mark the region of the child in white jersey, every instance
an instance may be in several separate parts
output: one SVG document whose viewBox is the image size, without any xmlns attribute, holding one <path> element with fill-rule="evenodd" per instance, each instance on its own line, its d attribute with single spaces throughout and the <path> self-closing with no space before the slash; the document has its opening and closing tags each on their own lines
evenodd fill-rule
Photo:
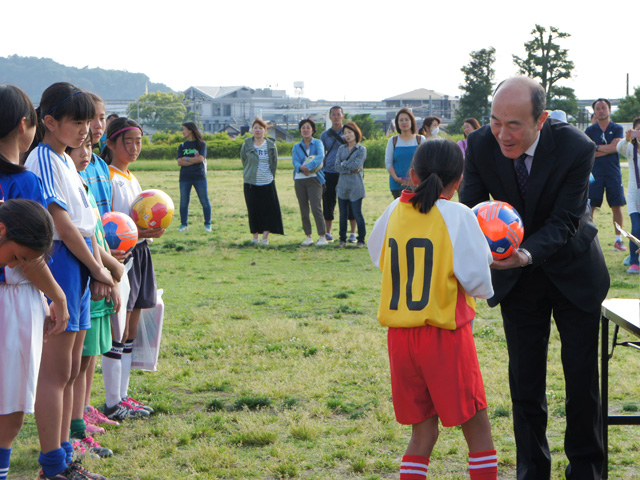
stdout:
<svg viewBox="0 0 640 480">
<path fill-rule="evenodd" d="M 106 400 L 103 410 L 106 416 L 113 420 L 123 420 L 128 417 L 143 417 L 153 413 L 153 408 L 129 397 L 128 390 L 131 368 L 133 344 L 137 333 L 138 323 L 142 309 L 153 308 L 156 304 L 156 279 L 148 243 L 151 239 L 161 237 L 166 229 L 146 229 L 138 228 L 138 243 L 134 248 L 130 260 L 132 264 L 128 272 L 130 291 L 126 307 L 127 315 L 124 333 L 119 343 L 114 342 L 112 349 L 105 357 L 111 359 L 106 366 L 110 380 L 105 375 L 105 388 Z M 104 152 L 104 159 L 109 165 L 113 191 L 112 204 L 113 211 L 118 211 L 131 216 L 131 206 L 142 189 L 136 177 L 129 171 L 129 167 L 138 157 L 142 143 L 142 129 L 134 120 L 124 117 L 113 120 L 107 128 L 107 146 Z"/>
<path fill-rule="evenodd" d="M 66 332 L 54 337 L 44 345 L 37 389 L 35 409 L 41 447 L 40 461 L 42 468 L 39 479 L 54 479 L 74 478 L 79 470 L 100 479 L 105 477 L 88 472 L 79 464 L 72 461 L 73 449 L 69 439 L 73 400 L 73 384 L 79 372 L 85 333 L 90 326 L 89 307 L 90 296 L 89 281 L 111 287 L 115 284 L 110 273 L 103 265 L 95 241 L 96 218 L 88 200 L 84 187 L 72 161 L 64 151 L 68 146 L 78 147 L 85 141 L 95 109 L 89 96 L 69 83 L 62 82 L 51 85 L 43 93 L 38 112 L 39 122 L 35 140 L 25 166 L 42 180 L 45 203 L 54 221 L 54 241 L 50 266 L 53 275 L 65 293 L 70 316 Z"/>
<path fill-rule="evenodd" d="M 490 272 L 491 254 L 474 214 L 464 205 L 450 201 L 462 180 L 463 160 L 460 148 L 451 140 L 433 139 L 420 145 L 414 155 L 409 172 L 415 191 L 404 190 L 376 222 L 368 244 L 371 258 L 383 275 L 378 317 L 380 324 L 388 327 L 388 342 L 394 410 L 399 423 L 412 426 L 412 436 L 402 461 L 400 480 L 424 480 L 427 476 L 430 455 L 438 438 L 439 420 L 445 426 L 461 425 L 469 450 L 469 469 L 472 480 L 495 480 L 497 476 L 497 459 L 486 409 L 486 399 L 470 324 L 475 314 L 475 297 L 488 298 L 493 295 Z"/>
</svg>

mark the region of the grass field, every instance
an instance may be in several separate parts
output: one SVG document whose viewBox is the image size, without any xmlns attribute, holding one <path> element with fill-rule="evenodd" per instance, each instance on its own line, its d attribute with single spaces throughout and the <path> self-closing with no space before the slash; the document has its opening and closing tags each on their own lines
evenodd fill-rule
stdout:
<svg viewBox="0 0 640 480">
<path fill-rule="evenodd" d="M 251 246 L 238 161 L 228 160 L 222 166 L 210 161 L 209 188 L 213 211 L 213 234 L 203 233 L 202 213 L 194 191 L 191 204 L 190 231 L 178 234 L 179 219 L 152 248 L 159 288 L 163 288 L 166 308 L 158 372 L 135 372 L 132 376 L 130 393 L 154 407 L 158 413 L 148 420 L 130 421 L 96 438 L 116 453 L 111 459 L 86 461 L 89 467 L 113 479 L 187 478 L 192 479 L 397 479 L 399 463 L 411 430 L 396 423 L 391 402 L 385 329 L 376 323 L 380 273 L 371 263 L 366 249 L 300 247 L 303 236 L 290 171 L 285 169 L 276 177 L 286 235 L 272 237 L 270 247 Z M 507 353 L 499 312 L 480 301 L 474 330 L 488 398 L 490 416 L 499 458 L 499 479 L 515 479 L 515 451 L 507 377 Z M 558 334 L 553 328 L 548 363 L 549 440 L 553 456 L 553 478 L 563 478 L 566 459 L 563 452 L 564 410 L 564 382 L 560 363 Z M 640 402 L 640 389 L 637 381 L 640 357 L 634 350 L 618 348 L 611 362 L 610 404 L 612 411 L 636 411 Z M 429 479 L 467 479 L 467 449 L 460 428 L 443 428 L 431 460 Z M 640 478 L 640 445 L 636 427 L 610 427 L 610 479 Z M 628 275 L 621 263 L 625 254 L 614 252 L 610 210 L 606 207 L 595 216 L 602 233 L 600 237 L 613 280 L 609 297 L 637 298 L 639 278 Z M 31 479 L 36 476 L 39 447 L 33 416 L 29 415 L 14 448 L 10 478 Z M 145 161 L 134 167 L 143 188 L 162 188 L 178 203 L 178 173 L 172 162 Z M 391 199 L 386 171 L 365 170 L 367 197 L 362 204 L 368 230 Z M 94 381 L 93 405 L 105 402 L 100 369 Z"/>
</svg>

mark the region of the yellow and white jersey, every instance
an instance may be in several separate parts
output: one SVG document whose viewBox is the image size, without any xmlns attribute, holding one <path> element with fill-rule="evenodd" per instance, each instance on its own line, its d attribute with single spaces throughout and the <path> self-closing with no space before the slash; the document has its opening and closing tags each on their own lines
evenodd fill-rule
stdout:
<svg viewBox="0 0 640 480">
<path fill-rule="evenodd" d="M 382 215 L 376 222 L 368 241 L 369 252 L 373 263 L 381 269 L 383 275 L 378 320 L 382 326 L 408 328 L 428 325 L 454 330 L 470 322 L 475 316 L 475 297 L 488 298 L 493 296 L 490 268 L 492 257 L 488 244 L 472 211 L 464 205 L 442 199 L 438 200 L 426 215 L 414 208 L 410 201 L 413 193 L 404 190 L 401 197 L 390 204 Z"/>
</svg>

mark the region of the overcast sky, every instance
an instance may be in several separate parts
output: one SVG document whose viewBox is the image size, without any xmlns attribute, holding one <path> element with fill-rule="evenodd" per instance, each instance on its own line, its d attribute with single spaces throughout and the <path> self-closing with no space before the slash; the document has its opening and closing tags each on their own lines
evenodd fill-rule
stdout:
<svg viewBox="0 0 640 480">
<path fill-rule="evenodd" d="M 17 55 L 49 58 L 68 66 L 114 69 L 146 74 L 154 82 L 164 83 L 178 92 L 192 86 L 221 86 L 244 85 L 254 88 L 273 87 L 294 94 L 293 82 L 304 81 L 304 96 L 316 100 L 380 100 L 421 87 L 454 96 L 460 95 L 459 86 L 464 80 L 460 68 L 469 62 L 471 51 L 496 47 L 496 82 L 518 73 L 511 55 L 525 56 L 524 46 L 536 24 L 556 27 L 572 36 L 560 42 L 575 63 L 574 78 L 562 83 L 575 89 L 578 98 L 619 97 L 626 95 L 626 77 L 629 73 L 630 93 L 640 84 L 638 1 L 624 0 L 612 2 L 580 2 L 568 0 L 521 2 L 510 0 L 431 2 L 410 0 L 387 2 L 352 0 L 302 1 L 298 0 L 244 1 L 196 0 L 166 3 L 136 0 L 101 2 L 23 0 L 2 3 L 3 26 L 0 30 L 0 56 Z"/>
</svg>

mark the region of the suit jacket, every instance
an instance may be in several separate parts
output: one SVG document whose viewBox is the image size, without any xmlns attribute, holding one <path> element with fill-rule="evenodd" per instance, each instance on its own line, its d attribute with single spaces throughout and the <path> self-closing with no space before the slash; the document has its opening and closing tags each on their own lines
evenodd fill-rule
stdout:
<svg viewBox="0 0 640 480">
<path fill-rule="evenodd" d="M 527 187 L 526 200 L 522 199 L 515 176 L 514 161 L 503 156 L 489 125 L 469 134 L 462 188 L 459 195 L 460 201 L 470 207 L 491 199 L 509 202 L 519 213 L 524 221 L 524 238 L 521 246 L 532 254 L 533 264 L 527 267 L 491 271 L 495 295 L 487 302 L 494 307 L 506 297 L 521 277 L 536 268 L 542 268 L 549 279 L 570 302 L 583 311 L 598 307 L 606 296 L 611 282 L 597 236 L 597 229 L 592 220 L 587 205 L 589 177 L 594 160 L 595 145 L 584 133 L 570 125 L 548 119 L 543 126 L 534 156 Z"/>
</svg>

